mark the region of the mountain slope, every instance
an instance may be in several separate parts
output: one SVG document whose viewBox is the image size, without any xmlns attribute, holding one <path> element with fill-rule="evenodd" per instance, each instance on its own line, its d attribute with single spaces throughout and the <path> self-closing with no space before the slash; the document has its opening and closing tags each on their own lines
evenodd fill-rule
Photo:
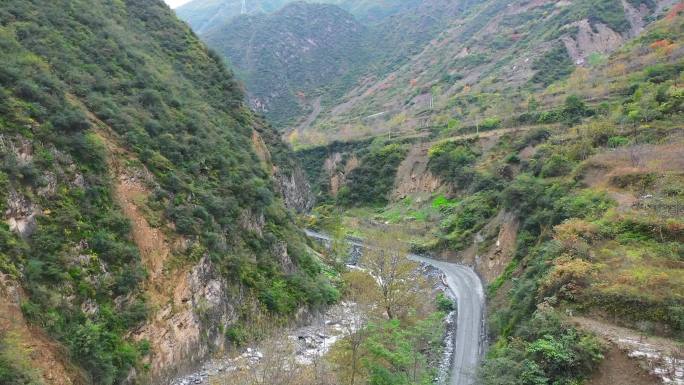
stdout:
<svg viewBox="0 0 684 385">
<path fill-rule="evenodd" d="M 462 126 L 448 121 L 420 135 L 398 137 L 386 135 L 356 141 L 338 142 L 298 150 L 322 204 L 314 210 L 313 225 L 326 225 L 334 206 L 346 211 L 342 222 L 348 232 L 361 236 L 384 224 L 404 233 L 396 239 L 413 244 L 415 252 L 436 255 L 445 260 L 474 266 L 487 285 L 487 324 L 491 344 L 478 374 L 480 384 L 612 383 L 632 372 L 630 383 L 641 385 L 684 381 L 679 349 L 684 333 L 684 219 L 681 208 L 684 201 L 684 103 L 682 84 L 684 65 L 684 3 L 679 3 L 599 62 L 586 67 L 579 66 L 546 87 L 536 85 L 528 90 L 525 112 L 510 114 L 488 127 Z M 496 103 L 503 103 L 517 90 L 502 89 Z"/>
<path fill-rule="evenodd" d="M 320 265 L 307 250 L 301 234 L 294 228 L 274 178 L 294 179 L 296 164 L 270 130 L 243 105 L 243 93 L 219 57 L 206 49 L 160 0 L 137 1 L 5 1 L 0 6 L 0 165 L 0 207 L 4 217 L 0 229 L 0 269 L 3 285 L 2 303 L 20 307 L 31 326 L 43 328 L 56 342 L 53 354 L 66 362 L 68 378 L 53 378 L 51 373 L 30 370 L 35 355 L 13 356 L 11 351 L 26 349 L 10 335 L 21 329 L 18 323 L 1 324 L 0 337 L 0 382 L 19 383 L 87 383 L 108 384 L 134 380 L 157 382 L 230 342 L 223 331 L 248 323 L 254 312 L 289 315 L 301 306 L 322 304 L 335 297 L 335 291 L 320 274 Z"/>
<path fill-rule="evenodd" d="M 468 9 L 464 16 L 454 20 L 433 40 L 403 65 L 390 73 L 367 77 L 335 104 L 323 110 L 308 132 L 297 132 L 297 140 L 302 143 L 320 140 L 316 131 L 326 131 L 333 125 L 346 136 L 362 137 L 371 132 L 401 131 L 407 133 L 416 133 L 423 129 L 441 127 L 450 119 L 461 122 L 463 126 L 476 126 L 487 118 L 503 118 L 522 111 L 520 107 L 531 93 L 569 75 L 576 65 L 589 66 L 599 62 L 642 29 L 647 23 L 662 12 L 673 1 L 645 2 L 631 2 L 615 0 L 589 1 L 578 0 L 571 2 L 540 1 L 528 2 L 488 1 Z"/>
<path fill-rule="evenodd" d="M 300 125 L 304 127 L 317 118 L 321 106 L 334 106 L 342 95 L 365 77 L 382 75 L 396 68 L 417 52 L 457 16 L 476 4 L 471 0 L 458 1 L 431 0 L 420 2 L 381 3 L 365 2 L 338 2 L 339 6 L 357 12 L 353 16 L 332 5 L 310 4 L 292 1 L 274 13 L 256 13 L 224 19 L 217 16 L 210 26 L 198 26 L 192 17 L 179 10 L 179 15 L 186 18 L 209 46 L 215 49 L 237 68 L 239 77 L 245 82 L 252 108 L 262 112 L 279 128 L 284 128 L 301 119 Z M 199 0 L 190 4 L 189 8 L 214 7 L 216 3 Z"/>
<path fill-rule="evenodd" d="M 179 7 L 175 10 L 179 18 L 187 22 L 197 33 L 202 34 L 231 22 L 236 17 L 242 13 L 242 1 L 230 0 L 193 0 Z M 339 6 L 356 16 L 363 22 L 377 22 L 387 17 L 415 7 L 421 2 L 414 0 L 386 0 L 381 2 L 365 0 L 324 0 L 316 3 L 333 4 Z M 297 1 L 295 0 L 247 0 L 245 14 L 268 13 L 273 13 L 287 4 Z"/>
<path fill-rule="evenodd" d="M 366 29 L 348 13 L 333 5 L 311 4 L 295 2 L 270 15 L 261 14 L 239 17 L 227 24 L 206 32 L 202 38 L 231 62 L 245 82 L 248 92 L 250 105 L 257 111 L 262 112 L 276 124 L 282 124 L 292 117 L 301 114 L 301 102 L 312 90 L 329 85 L 335 81 L 342 82 L 367 61 L 369 54 L 364 44 Z"/>
</svg>

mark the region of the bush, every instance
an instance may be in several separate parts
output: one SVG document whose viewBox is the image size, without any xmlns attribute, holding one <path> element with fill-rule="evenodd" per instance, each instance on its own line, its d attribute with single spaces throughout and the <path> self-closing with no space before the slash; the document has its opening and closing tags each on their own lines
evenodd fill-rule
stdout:
<svg viewBox="0 0 684 385">
<path fill-rule="evenodd" d="M 659 84 L 672 79 L 676 79 L 682 71 L 684 67 L 682 64 L 657 64 L 644 68 L 644 74 L 645 78 L 648 82 Z"/>
<path fill-rule="evenodd" d="M 623 136 L 613 136 L 608 138 L 607 145 L 608 147 L 613 148 L 621 147 L 626 145 L 630 142 L 628 138 Z"/>
<path fill-rule="evenodd" d="M 340 204 L 348 206 L 356 206 L 366 204 L 376 205 L 385 204 L 388 199 L 388 195 L 393 186 L 397 168 L 405 156 L 408 150 L 406 146 L 396 143 L 391 144 L 372 146 L 369 152 L 361 157 L 360 165 L 349 173 L 347 177 L 347 183 L 338 193 L 337 199 Z"/>
<path fill-rule="evenodd" d="M 247 343 L 248 339 L 248 335 L 242 326 L 238 325 L 230 326 L 226 331 L 226 336 L 236 347 L 240 347 Z"/>
<path fill-rule="evenodd" d="M 566 175 L 572 171 L 573 163 L 569 159 L 562 155 L 558 154 L 553 154 L 543 165 L 540 174 L 541 177 L 555 177 L 562 176 Z"/>
<path fill-rule="evenodd" d="M 586 104 L 576 95 L 569 95 L 566 99 L 564 105 L 562 113 L 564 122 L 569 125 L 573 125 L 579 123 L 583 117 L 592 116 L 594 112 L 587 108 Z"/>
<path fill-rule="evenodd" d="M 440 292 L 437 296 L 436 299 L 437 310 L 447 313 L 457 309 L 456 308 L 455 303 L 443 293 Z"/>
<path fill-rule="evenodd" d="M 459 250 L 465 247 L 474 234 L 478 232 L 496 212 L 497 204 L 496 196 L 488 192 L 483 191 L 469 196 L 446 211 L 446 216 L 440 225 L 441 237 L 448 247 Z"/>
<path fill-rule="evenodd" d="M 434 145 L 429 151 L 429 162 L 428 166 L 431 172 L 464 189 L 468 186 L 475 176 L 475 171 L 470 167 L 480 155 L 473 150 L 473 147 L 469 146 L 470 142 L 455 142 L 447 141 Z"/>
<path fill-rule="evenodd" d="M 536 72 L 531 79 L 531 83 L 536 83 L 546 87 L 555 81 L 560 80 L 570 75 L 574 69 L 574 65 L 564 45 L 563 44 L 559 44 L 534 62 L 532 67 Z"/>
<path fill-rule="evenodd" d="M 498 128 L 501 126 L 501 119 L 497 117 L 491 117 L 484 119 L 481 124 L 481 128 L 484 130 L 490 130 Z"/>
<path fill-rule="evenodd" d="M 594 336 L 583 333 L 562 321 L 555 311 L 547 308 L 536 311 L 530 319 L 519 326 L 515 337 L 510 339 L 500 338 L 489 352 L 478 373 L 481 382 L 486 385 L 517 384 L 571 384 L 578 383 L 587 378 L 602 360 L 604 347 Z"/>
</svg>

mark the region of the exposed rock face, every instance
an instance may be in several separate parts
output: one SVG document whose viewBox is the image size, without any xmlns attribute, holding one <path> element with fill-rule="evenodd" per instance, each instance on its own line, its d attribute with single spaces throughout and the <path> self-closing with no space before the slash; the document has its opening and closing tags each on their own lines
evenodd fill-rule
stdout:
<svg viewBox="0 0 684 385">
<path fill-rule="evenodd" d="M 11 231 L 15 232 L 23 238 L 28 238 L 35 230 L 37 226 L 36 217 L 40 212 L 37 206 L 32 203 L 24 195 L 20 194 L 13 190 L 10 190 L 8 195 L 7 204 L 7 208 L 4 214 L 5 214 L 6 221 Z"/>
<path fill-rule="evenodd" d="M 229 284 L 206 256 L 201 256 L 197 263 L 176 268 L 169 268 L 168 263 L 171 256 L 191 250 L 193 242 L 151 225 L 139 206 L 141 200 L 151 194 L 150 187 L 155 185 L 154 177 L 145 167 L 133 168 L 126 164 L 131 155 L 128 151 L 120 146 L 109 130 L 102 128 L 97 133 L 107 149 L 107 159 L 109 167 L 114 172 L 115 196 L 124 214 L 131 221 L 133 238 L 148 273 L 144 286 L 153 312 L 149 320 L 130 334 L 134 339 L 149 341 L 151 354 L 145 358 L 150 370 L 146 373 L 136 373 L 133 369 L 128 377 L 128 383 L 147 382 L 155 384 L 164 384 L 179 371 L 189 370 L 208 357 L 211 352 L 225 348 L 226 340 L 223 330 L 237 320 L 235 306 L 239 302 L 229 291 Z M 240 218 L 240 225 L 243 229 L 261 234 L 265 221 L 264 217 L 245 210 Z M 87 305 L 83 311 L 96 311 Z"/>
<path fill-rule="evenodd" d="M 448 250 L 441 254 L 447 258 L 460 261 L 474 267 L 477 272 L 485 282 L 491 282 L 504 272 L 506 267 L 512 259 L 514 254 L 519 226 L 520 222 L 516 215 L 502 210 L 479 232 L 475 236 L 474 243 L 464 251 L 456 255 L 451 254 Z"/>
<path fill-rule="evenodd" d="M 220 331 L 233 324 L 238 319 L 234 305 L 239 301 L 229 293 L 228 284 L 208 258 L 203 258 L 186 273 L 176 274 L 174 281 L 173 298 L 161 308 L 150 321 L 133 334 L 136 340 L 147 339 L 152 347 L 152 355 L 147 359 L 150 366 L 149 376 L 154 383 L 164 384 L 177 373 L 189 370 L 209 356 L 211 352 L 224 349 L 226 342 L 225 334 Z"/>
<path fill-rule="evenodd" d="M 29 237 L 35 230 L 37 225 L 36 220 L 36 216 L 40 214 L 40 209 L 28 197 L 12 188 L 7 192 L 6 203 L 6 208 L 4 214 L 4 219 L 12 231 L 18 234 L 25 239 Z M 5 151 L 13 156 L 18 165 L 26 165 L 31 163 L 33 158 L 33 147 L 29 141 L 22 137 L 14 138 L 10 138 L 0 135 L 0 151 Z"/>
<path fill-rule="evenodd" d="M 406 157 L 400 164 L 397 170 L 394 189 L 392 193 L 392 199 L 397 200 L 401 199 L 411 194 L 432 193 L 442 186 L 442 181 L 428 170 L 428 161 L 429 163 L 428 150 L 431 144 L 426 144 L 418 146 L 413 146 L 410 150 Z"/>
<path fill-rule="evenodd" d="M 335 152 L 326 159 L 323 166 L 328 176 L 331 196 L 336 196 L 340 188 L 344 186 L 346 182 L 346 176 L 360 165 L 360 161 L 356 155 L 352 155 L 347 159 L 339 152 Z"/>
<path fill-rule="evenodd" d="M 278 169 L 274 176 L 280 191 L 283 196 L 286 207 L 298 212 L 305 212 L 310 210 L 314 206 L 315 199 L 308 180 L 304 172 L 301 167 L 297 166 L 288 175 Z"/>
<path fill-rule="evenodd" d="M 519 219 L 512 213 L 503 211 L 492 221 L 500 227 L 494 243 L 487 252 L 486 255 L 480 258 L 478 270 L 483 274 L 485 279 L 490 282 L 503 273 L 506 267 L 510 262 L 513 257 L 516 247 L 517 233 L 519 226 Z"/>
<path fill-rule="evenodd" d="M 263 166 L 271 175 L 276 182 L 276 186 L 283 197 L 284 201 L 286 207 L 299 213 L 308 211 L 313 207 L 315 200 L 308 180 L 300 165 L 295 163 L 289 173 L 282 169 L 273 160 L 267 144 L 262 136 L 255 130 L 252 136 L 252 145 Z"/>
<path fill-rule="evenodd" d="M 296 271 L 296 267 L 288 253 L 287 247 L 287 243 L 283 242 L 279 242 L 274 245 L 272 252 L 277 258 L 283 271 L 287 274 L 291 274 Z"/>
<path fill-rule="evenodd" d="M 584 64 L 588 56 L 593 53 L 600 53 L 605 54 L 611 52 L 620 46 L 624 41 L 624 37 L 607 26 L 601 23 L 597 23 L 592 26 L 587 19 L 571 24 L 579 29 L 575 38 L 568 36 L 563 37 L 562 40 L 565 45 L 569 55 L 577 65 Z"/>
</svg>

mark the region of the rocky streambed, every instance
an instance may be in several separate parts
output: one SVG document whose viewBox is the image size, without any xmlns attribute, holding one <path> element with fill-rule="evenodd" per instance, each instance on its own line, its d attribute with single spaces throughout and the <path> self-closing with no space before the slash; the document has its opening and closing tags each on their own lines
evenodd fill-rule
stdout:
<svg viewBox="0 0 684 385">
<path fill-rule="evenodd" d="M 316 317 L 309 325 L 284 330 L 278 344 L 285 345 L 293 352 L 293 364 L 308 365 L 328 352 L 335 342 L 355 331 L 361 324 L 355 303 L 350 302 L 342 302 L 331 307 L 324 313 Z M 208 385 L 214 383 L 218 379 L 228 376 L 231 372 L 246 371 L 268 358 L 272 347 L 264 344 L 259 344 L 246 348 L 241 354 L 228 355 L 210 360 L 204 363 L 200 369 L 192 373 L 173 380 L 169 385 Z"/>
<path fill-rule="evenodd" d="M 260 366 L 268 365 L 274 354 L 287 354 L 286 363 L 281 359 L 276 365 L 290 367 L 311 365 L 326 354 L 336 342 L 359 329 L 364 324 L 356 303 L 344 301 L 331 307 L 325 312 L 314 317 L 308 325 L 284 329 L 281 334 L 261 343 L 250 346 L 240 353 L 228 354 L 207 361 L 198 370 L 175 379 L 168 385 L 208 385 L 229 383 L 232 376 L 251 371 Z M 439 367 L 437 383 L 441 385 L 448 382 L 454 349 L 456 325 L 456 311 L 452 311 L 445 319 L 446 331 L 444 342 L 444 351 Z M 421 273 L 435 278 L 434 292 L 442 291 L 452 298 L 454 294 L 450 292 L 440 271 L 426 264 L 421 264 Z"/>
</svg>

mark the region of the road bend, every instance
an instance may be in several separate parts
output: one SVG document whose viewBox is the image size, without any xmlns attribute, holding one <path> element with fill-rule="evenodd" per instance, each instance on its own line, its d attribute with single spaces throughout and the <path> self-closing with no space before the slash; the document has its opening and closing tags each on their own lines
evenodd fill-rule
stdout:
<svg viewBox="0 0 684 385">
<path fill-rule="evenodd" d="M 476 373 L 484 348 L 484 318 L 485 299 L 482 281 L 472 268 L 464 265 L 442 261 L 427 257 L 411 254 L 409 259 L 431 265 L 444 273 L 448 287 L 455 294 L 457 306 L 457 317 L 454 350 L 451 360 L 451 370 L 449 378 L 449 385 L 471 385 L 475 383 Z M 330 236 L 309 230 L 305 231 L 309 237 L 325 241 L 330 241 Z M 360 242 L 356 240 L 349 240 L 350 245 L 361 246 Z"/>
</svg>

